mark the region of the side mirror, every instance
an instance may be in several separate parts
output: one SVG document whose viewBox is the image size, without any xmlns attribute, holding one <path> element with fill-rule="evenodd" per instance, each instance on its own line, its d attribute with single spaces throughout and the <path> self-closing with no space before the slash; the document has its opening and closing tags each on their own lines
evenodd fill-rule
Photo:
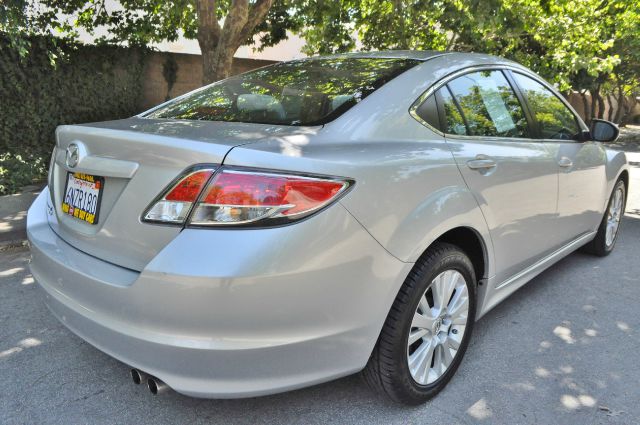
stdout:
<svg viewBox="0 0 640 425">
<path fill-rule="evenodd" d="M 590 126 L 590 133 L 591 139 L 596 141 L 603 142 L 611 142 L 616 140 L 619 134 L 619 129 L 617 125 L 608 121 L 599 119 L 592 119 Z"/>
</svg>

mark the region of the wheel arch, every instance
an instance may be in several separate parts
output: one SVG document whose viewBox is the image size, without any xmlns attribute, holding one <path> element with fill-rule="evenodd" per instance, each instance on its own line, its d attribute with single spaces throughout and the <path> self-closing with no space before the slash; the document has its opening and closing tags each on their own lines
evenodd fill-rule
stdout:
<svg viewBox="0 0 640 425">
<path fill-rule="evenodd" d="M 469 257 L 473 265 L 476 279 L 476 289 L 477 305 L 476 318 L 480 317 L 489 288 L 487 282 L 491 275 L 493 265 L 491 252 L 492 246 L 488 234 L 485 239 L 480 231 L 472 227 L 464 225 L 460 225 L 449 229 L 442 233 L 431 242 L 424 250 L 421 256 L 425 254 L 434 244 L 441 242 L 448 243 L 456 246 L 466 253 Z"/>
<path fill-rule="evenodd" d="M 486 272 L 489 270 L 488 263 L 488 249 L 485 242 L 479 232 L 470 227 L 465 226 L 461 226 L 448 230 L 435 239 L 424 252 L 425 252 L 434 244 L 438 242 L 445 242 L 456 246 L 466 253 L 469 257 L 474 267 L 477 283 L 488 277 Z"/>
<path fill-rule="evenodd" d="M 623 169 L 620 173 L 617 180 L 621 180 L 624 182 L 625 186 L 625 190 L 628 195 L 629 189 L 629 172 L 627 169 Z"/>
</svg>

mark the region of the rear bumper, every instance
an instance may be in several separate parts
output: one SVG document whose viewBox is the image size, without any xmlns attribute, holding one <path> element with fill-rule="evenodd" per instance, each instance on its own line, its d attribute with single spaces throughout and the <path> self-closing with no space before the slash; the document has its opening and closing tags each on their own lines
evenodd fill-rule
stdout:
<svg viewBox="0 0 640 425">
<path fill-rule="evenodd" d="M 396 293 L 411 266 L 392 257 L 338 204 L 310 219 L 292 226 L 258 230 L 184 230 L 139 273 L 100 260 L 71 247 L 53 232 L 47 222 L 48 191 L 44 190 L 29 210 L 27 230 L 32 252 L 31 271 L 46 293 L 47 305 L 58 319 L 83 339 L 121 361 L 160 378 L 177 391 L 191 396 L 221 398 L 245 397 L 279 392 L 329 380 L 355 372 L 364 367 Z"/>
</svg>

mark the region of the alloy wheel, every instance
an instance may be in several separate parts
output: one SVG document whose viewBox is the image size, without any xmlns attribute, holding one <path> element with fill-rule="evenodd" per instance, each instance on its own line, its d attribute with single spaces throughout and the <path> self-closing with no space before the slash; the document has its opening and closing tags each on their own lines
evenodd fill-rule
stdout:
<svg viewBox="0 0 640 425">
<path fill-rule="evenodd" d="M 605 241 L 607 247 L 611 247 L 615 240 L 621 219 L 624 202 L 624 191 L 622 187 L 618 187 L 615 192 L 612 200 L 608 208 L 607 217 Z"/>
<path fill-rule="evenodd" d="M 469 308 L 469 295 L 465 279 L 461 273 L 455 270 L 446 270 L 436 276 L 421 297 L 413 317 L 407 343 L 407 361 L 412 378 L 420 385 L 427 385 L 433 383 L 446 372 L 457 354 L 464 336 L 468 318 Z"/>
</svg>

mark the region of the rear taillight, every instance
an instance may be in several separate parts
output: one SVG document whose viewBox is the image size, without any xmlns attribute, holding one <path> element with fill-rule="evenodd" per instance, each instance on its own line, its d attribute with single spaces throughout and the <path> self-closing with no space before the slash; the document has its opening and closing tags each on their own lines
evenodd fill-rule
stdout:
<svg viewBox="0 0 640 425">
<path fill-rule="evenodd" d="M 166 223 L 183 224 L 189 213 L 193 204 L 197 201 L 199 195 L 205 185 L 215 170 L 208 168 L 194 170 L 189 172 L 166 190 L 161 197 L 154 202 L 144 215 L 144 220 L 148 221 Z"/>
<path fill-rule="evenodd" d="M 233 168 L 221 168 L 210 178 L 213 170 L 207 170 L 210 174 L 202 179 L 206 183 L 189 185 L 181 185 L 188 179 L 195 180 L 193 174 L 188 175 L 167 191 L 165 195 L 150 208 L 145 216 L 145 220 L 160 221 L 168 223 L 183 223 L 187 220 L 189 225 L 200 226 L 223 226 L 236 225 L 263 226 L 283 224 L 308 216 L 333 202 L 353 183 L 349 180 L 337 178 L 301 175 Z M 186 213 L 180 215 L 182 221 L 175 220 L 159 219 L 161 215 L 165 217 L 178 217 L 167 213 L 167 203 L 178 203 L 172 198 L 189 199 L 191 203 L 180 210 L 188 212 L 195 201 L 195 206 L 187 219 Z M 154 219 L 149 215 L 160 210 L 162 214 L 156 214 Z"/>
</svg>

